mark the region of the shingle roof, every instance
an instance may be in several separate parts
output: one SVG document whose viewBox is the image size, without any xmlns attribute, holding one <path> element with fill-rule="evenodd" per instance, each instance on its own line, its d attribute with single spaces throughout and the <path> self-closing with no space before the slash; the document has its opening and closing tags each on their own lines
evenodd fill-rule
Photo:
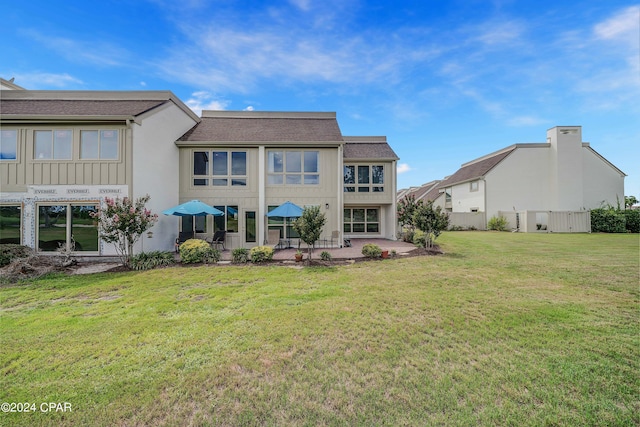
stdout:
<svg viewBox="0 0 640 427">
<path fill-rule="evenodd" d="M 282 113 L 279 117 L 266 115 L 248 114 L 244 117 L 235 116 L 219 117 L 208 117 L 203 114 L 202 120 L 178 140 L 185 142 L 207 141 L 218 142 L 334 142 L 338 143 L 342 142 L 342 136 L 335 116 L 317 117 L 317 113 L 308 117 L 292 114 L 291 117 L 286 117 L 286 113 Z"/>
<path fill-rule="evenodd" d="M 430 201 L 428 200 L 434 201 L 438 197 L 440 193 L 438 189 L 439 188 L 438 184 L 442 181 L 436 180 L 422 185 L 418 187 L 413 187 L 408 189 L 403 192 L 398 194 L 398 200 L 402 199 L 406 197 L 413 196 L 416 201 L 421 200 Z"/>
<path fill-rule="evenodd" d="M 0 103 L 0 114 L 4 115 L 53 116 L 136 116 L 164 104 L 167 100 L 59 100 L 49 99 L 45 100 L 39 99 L 3 99 Z"/>
<path fill-rule="evenodd" d="M 478 178 L 484 176 L 494 167 L 512 152 L 516 149 L 515 145 L 503 150 L 495 154 L 466 164 L 453 174 L 442 182 L 440 184 L 437 188 L 443 188 L 458 183 Z"/>
<path fill-rule="evenodd" d="M 345 142 L 343 155 L 344 159 L 356 160 L 373 159 L 383 159 L 398 160 L 399 158 L 387 142 L 385 137 L 344 137 Z"/>
</svg>

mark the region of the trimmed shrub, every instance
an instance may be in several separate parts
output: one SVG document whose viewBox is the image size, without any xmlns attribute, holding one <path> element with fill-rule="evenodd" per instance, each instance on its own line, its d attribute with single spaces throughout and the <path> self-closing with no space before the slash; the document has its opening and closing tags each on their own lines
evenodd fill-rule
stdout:
<svg viewBox="0 0 640 427">
<path fill-rule="evenodd" d="M 363 245 L 362 251 L 361 251 L 364 256 L 368 258 L 380 258 L 382 253 L 382 252 L 381 248 L 377 245 L 369 243 L 370 244 L 367 244 Z"/>
<path fill-rule="evenodd" d="M 198 239 L 190 239 L 181 244 L 179 249 L 181 262 L 186 264 L 191 263 L 214 263 L 219 261 L 221 256 L 220 251 L 211 247 L 206 241 Z"/>
<path fill-rule="evenodd" d="M 249 260 L 249 250 L 245 248 L 237 248 L 232 250 L 232 262 L 235 263 L 247 263 Z"/>
<path fill-rule="evenodd" d="M 622 233 L 626 232 L 626 221 L 625 214 L 621 211 L 611 208 L 600 208 L 591 210 L 591 231 L 594 232 L 617 233 Z"/>
<path fill-rule="evenodd" d="M 624 211 L 624 215 L 626 220 L 626 230 L 631 233 L 640 233 L 640 210 L 634 209 L 629 209 Z"/>
<path fill-rule="evenodd" d="M 488 225 L 488 230 L 503 231 L 507 231 L 507 226 L 508 224 L 506 218 L 502 216 L 494 216 L 489 220 Z"/>
<path fill-rule="evenodd" d="M 269 246 L 259 246 L 251 248 L 250 253 L 250 258 L 252 263 L 259 263 L 269 261 L 273 259 L 274 249 Z"/>
<path fill-rule="evenodd" d="M 33 250 L 31 248 L 17 244 L 0 244 L 0 267 L 10 264 L 14 259 L 26 258 L 33 254 Z"/>
<path fill-rule="evenodd" d="M 327 251 L 322 251 L 320 255 L 321 260 L 326 261 L 331 261 L 332 259 L 332 258 L 331 254 Z"/>
<path fill-rule="evenodd" d="M 176 262 L 173 252 L 159 251 L 153 251 L 151 252 L 144 252 L 133 256 L 130 260 L 130 267 L 134 270 L 147 270 L 172 265 Z"/>
</svg>

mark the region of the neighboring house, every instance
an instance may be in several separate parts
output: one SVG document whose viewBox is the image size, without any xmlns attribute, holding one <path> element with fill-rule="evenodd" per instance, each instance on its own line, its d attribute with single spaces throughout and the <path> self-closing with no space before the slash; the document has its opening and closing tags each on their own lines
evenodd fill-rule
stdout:
<svg viewBox="0 0 640 427">
<path fill-rule="evenodd" d="M 383 137 L 343 137 L 341 133 L 334 113 L 222 111 L 203 111 L 201 122 L 178 140 L 176 144 L 180 149 L 180 201 L 198 199 L 224 211 L 225 217 L 209 217 L 197 218 L 195 226 L 197 232 L 207 237 L 217 230 L 227 230 L 227 241 L 231 247 L 249 247 L 261 244 L 266 240 L 268 229 L 279 229 L 281 238 L 298 237 L 288 220 L 266 217 L 270 211 L 286 201 L 302 206 L 320 206 L 327 219 L 321 238 L 323 243 L 341 245 L 344 238 L 370 237 L 395 238 L 395 218 L 396 156 Z M 190 218 L 183 218 L 182 229 L 189 230 L 193 225 Z"/>
<path fill-rule="evenodd" d="M 287 200 L 301 206 L 318 205 L 328 218 L 321 239 L 323 244 L 341 245 L 344 238 L 370 237 L 395 238 L 396 155 L 383 137 L 343 137 L 334 113 L 204 111 L 201 119 L 170 92 L 27 91 L 2 79 L 0 114 L 0 242 L 20 243 L 44 252 L 53 252 L 62 244 L 76 241 L 76 251 L 85 255 L 113 255 L 113 247 L 98 240 L 96 223 L 88 216 L 107 197 L 139 197 L 149 193 L 151 200 L 147 206 L 155 213 L 192 199 L 199 199 L 226 212 L 224 217 L 197 217 L 194 225 L 191 217 L 169 217 L 162 215 L 149 236 L 145 233 L 135 250 L 171 250 L 179 229 L 196 231 L 200 237 L 211 237 L 216 230 L 226 230 L 226 248 L 251 247 L 265 243 L 268 229 L 279 229 L 281 236 L 296 237 L 289 221 L 266 217 L 268 212 Z"/>
<path fill-rule="evenodd" d="M 113 254 L 113 247 L 98 241 L 96 224 L 88 216 L 105 197 L 137 197 L 150 194 L 151 200 L 148 206 L 154 213 L 177 204 L 179 197 L 178 149 L 174 142 L 198 122 L 200 118 L 170 92 L 150 91 L 141 92 L 51 91 L 2 90 L 0 104 L 0 242 L 20 243 L 44 252 L 55 251 L 62 244 L 75 240 L 77 251 L 87 255 Z M 177 228 L 175 221 L 164 219 L 153 228 L 154 238 L 143 237 L 144 250 L 168 249 Z"/>
<path fill-rule="evenodd" d="M 439 195 L 430 199 L 451 213 L 484 213 L 484 223 L 501 212 L 554 211 L 576 212 L 597 208 L 605 204 L 616 206 L 618 202 L 624 200 L 624 173 L 594 150 L 589 143 L 582 141 L 582 130 L 580 126 L 560 126 L 547 130 L 547 143 L 516 144 L 464 164 L 459 170 L 438 184 Z M 538 223 L 546 221 L 538 219 Z"/>
</svg>

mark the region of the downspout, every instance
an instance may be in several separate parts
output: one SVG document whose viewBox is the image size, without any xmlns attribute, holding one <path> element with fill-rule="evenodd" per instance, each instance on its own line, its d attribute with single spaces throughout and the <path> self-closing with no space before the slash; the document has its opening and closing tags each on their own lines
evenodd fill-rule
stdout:
<svg viewBox="0 0 640 427">
<path fill-rule="evenodd" d="M 256 221 L 258 225 L 257 236 L 263 236 L 263 243 L 257 242 L 259 245 L 264 243 L 267 239 L 265 223 L 266 221 L 266 208 L 265 203 L 266 197 L 265 193 L 266 189 L 265 187 L 266 183 L 265 168 L 265 146 L 261 144 L 258 148 L 258 193 L 258 216 Z"/>
</svg>

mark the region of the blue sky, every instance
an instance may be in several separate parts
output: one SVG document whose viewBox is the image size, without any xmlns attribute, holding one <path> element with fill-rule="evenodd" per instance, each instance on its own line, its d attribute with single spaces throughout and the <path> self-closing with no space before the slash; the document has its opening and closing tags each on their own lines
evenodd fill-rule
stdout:
<svg viewBox="0 0 640 427">
<path fill-rule="evenodd" d="M 626 173 L 625 193 L 640 198 L 640 3 L 612 0 L 550 1 L 504 0 L 406 1 L 308 0 L 254 1 L 226 0 L 76 1 L 30 0 L 3 7 L 2 44 L 0 76 L 28 89 L 93 90 L 170 90 L 196 111 L 203 109 L 274 111 L 336 111 L 343 135 L 385 135 L 400 158 L 398 189 L 451 175 L 463 163 L 518 142 L 545 142 L 547 129 L 557 125 L 582 125 L 584 141 Z"/>
</svg>

